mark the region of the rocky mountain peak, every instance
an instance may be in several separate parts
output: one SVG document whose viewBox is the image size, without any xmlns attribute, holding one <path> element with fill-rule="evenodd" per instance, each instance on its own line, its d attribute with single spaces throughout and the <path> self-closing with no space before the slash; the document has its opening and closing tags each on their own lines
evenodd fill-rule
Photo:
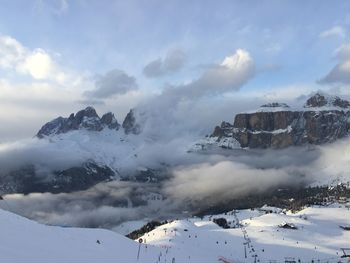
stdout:
<svg viewBox="0 0 350 263">
<path fill-rule="evenodd" d="M 85 117 L 90 118 L 97 118 L 99 117 L 94 108 L 90 106 L 89 106 L 84 109 L 77 112 L 75 117 L 79 119 L 81 119 Z"/>
<path fill-rule="evenodd" d="M 350 102 L 337 96 L 331 96 L 327 94 L 319 92 L 316 93 L 316 94 L 309 98 L 306 102 L 304 106 L 306 108 L 312 108 L 323 107 L 327 106 L 330 107 L 349 108 L 350 106 Z"/>
<path fill-rule="evenodd" d="M 132 108 L 126 116 L 122 124 L 122 128 L 123 127 L 126 134 L 130 134 L 130 133 L 134 134 L 138 134 L 141 132 L 141 128 L 139 124 L 137 123 L 136 122 L 135 113 L 133 109 Z"/>
<path fill-rule="evenodd" d="M 109 113 L 105 113 L 101 118 L 101 123 L 108 127 L 110 129 L 119 129 L 120 127 L 120 125 L 112 112 L 107 112 Z"/>
<path fill-rule="evenodd" d="M 83 129 L 93 131 L 100 131 L 106 128 L 118 130 L 120 126 L 113 113 L 110 112 L 105 114 L 100 118 L 93 107 L 88 107 L 84 109 L 79 111 L 75 114 L 73 113 L 67 118 L 59 117 L 47 123 L 41 128 L 37 134 L 37 137 L 41 138 L 52 135 L 70 132 L 70 131 Z"/>
</svg>

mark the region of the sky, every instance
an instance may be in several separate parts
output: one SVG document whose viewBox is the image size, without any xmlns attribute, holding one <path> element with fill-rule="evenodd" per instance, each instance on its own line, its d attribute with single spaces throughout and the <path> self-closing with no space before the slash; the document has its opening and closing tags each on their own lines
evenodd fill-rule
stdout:
<svg viewBox="0 0 350 263">
<path fill-rule="evenodd" d="M 32 137 L 44 123 L 60 115 L 65 116 L 89 105 L 95 106 L 99 114 L 112 110 L 120 123 L 130 108 L 141 107 L 159 112 L 168 107 L 178 108 L 185 103 L 188 112 L 203 112 L 210 114 L 209 110 L 203 111 L 203 105 L 210 105 L 210 109 L 216 109 L 210 118 L 219 122 L 224 118 L 231 118 L 238 109 L 249 109 L 251 100 L 259 99 L 288 101 L 318 90 L 349 96 L 350 72 L 350 1 L 276 1 L 188 1 L 132 0 L 126 1 L 104 0 L 3 0 L 0 4 L 0 115 L 0 143 Z M 181 107 L 180 116 L 187 116 Z M 202 114 L 198 119 L 205 119 Z"/>
</svg>

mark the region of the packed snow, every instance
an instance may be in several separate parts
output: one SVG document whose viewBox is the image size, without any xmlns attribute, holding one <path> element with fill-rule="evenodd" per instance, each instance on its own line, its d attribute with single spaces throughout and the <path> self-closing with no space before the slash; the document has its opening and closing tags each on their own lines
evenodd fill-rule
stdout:
<svg viewBox="0 0 350 263">
<path fill-rule="evenodd" d="M 12 263 L 25 262 L 29 263 L 46 262 L 58 263 L 67 262 L 142 262 L 146 263 L 175 262 L 224 262 L 228 263 L 249 262 L 285 262 L 286 258 L 298 262 L 347 262 L 340 248 L 350 247 L 350 232 L 341 227 L 349 226 L 350 211 L 348 206 L 344 204 L 334 204 L 327 207 L 309 207 L 295 214 L 277 208 L 265 206 L 259 209 L 247 210 L 238 210 L 218 215 L 176 220 L 160 226 L 141 237 L 142 243 L 128 239 L 120 234 L 108 230 L 96 229 L 68 228 L 43 225 L 0 209 L 0 228 L 3 238 L 0 246 L 1 262 Z M 229 226 L 226 230 L 213 222 L 215 218 L 225 218 Z M 134 228 L 140 224 L 132 221 L 129 227 Z M 283 226 L 289 224 L 295 226 L 295 230 Z M 118 230 L 126 231 L 125 225 Z"/>
</svg>

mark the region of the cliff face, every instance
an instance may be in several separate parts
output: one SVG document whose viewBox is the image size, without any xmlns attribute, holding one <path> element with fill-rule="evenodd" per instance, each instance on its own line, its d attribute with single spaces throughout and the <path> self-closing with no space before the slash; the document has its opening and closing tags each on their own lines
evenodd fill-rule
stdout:
<svg viewBox="0 0 350 263">
<path fill-rule="evenodd" d="M 333 141 L 347 135 L 349 131 L 349 124 L 348 119 L 350 114 L 346 112 L 337 110 L 325 111 L 292 111 L 270 112 L 260 112 L 248 114 L 238 114 L 235 118 L 234 124 L 232 130 L 232 136 L 240 143 L 241 147 L 260 148 L 282 148 L 294 145 L 300 145 L 308 143 L 313 144 L 320 144 Z"/>
<path fill-rule="evenodd" d="M 123 129 L 126 134 L 136 134 L 136 135 L 140 133 L 141 131 L 140 125 L 136 122 L 136 120 L 134 110 L 131 109 L 127 115 L 126 116 L 122 124 Z"/>
<path fill-rule="evenodd" d="M 336 97 L 329 98 L 321 94 L 317 94 L 307 100 L 303 110 L 291 110 L 287 107 L 279 107 L 277 103 L 271 104 L 276 106 L 270 106 L 271 110 L 266 109 L 266 104 L 263 111 L 259 111 L 252 113 L 242 113 L 235 116 L 233 125 L 225 122 L 216 127 L 211 137 L 217 137 L 219 141 L 231 137 L 237 140 L 241 147 L 258 148 L 282 148 L 292 146 L 307 144 L 321 144 L 334 141 L 339 138 L 347 136 L 350 129 L 350 113 L 349 102 Z"/>
</svg>

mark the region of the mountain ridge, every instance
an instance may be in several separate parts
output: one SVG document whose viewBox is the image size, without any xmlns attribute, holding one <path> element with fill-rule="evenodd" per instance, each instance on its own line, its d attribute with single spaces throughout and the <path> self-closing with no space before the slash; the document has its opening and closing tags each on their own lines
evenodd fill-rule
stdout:
<svg viewBox="0 0 350 263">
<path fill-rule="evenodd" d="M 35 136 L 41 139 L 47 136 L 51 136 L 60 134 L 65 133 L 76 130 L 84 130 L 100 132 L 104 129 L 117 130 L 123 128 L 126 135 L 130 133 L 137 134 L 140 132 L 140 127 L 135 121 L 134 113 L 133 109 L 130 110 L 123 122 L 121 126 L 112 112 L 108 112 L 104 114 L 100 117 L 92 106 L 89 106 L 79 111 L 75 114 L 71 113 L 69 117 L 67 118 L 61 116 L 54 119 L 50 121 L 43 125 Z"/>
</svg>

